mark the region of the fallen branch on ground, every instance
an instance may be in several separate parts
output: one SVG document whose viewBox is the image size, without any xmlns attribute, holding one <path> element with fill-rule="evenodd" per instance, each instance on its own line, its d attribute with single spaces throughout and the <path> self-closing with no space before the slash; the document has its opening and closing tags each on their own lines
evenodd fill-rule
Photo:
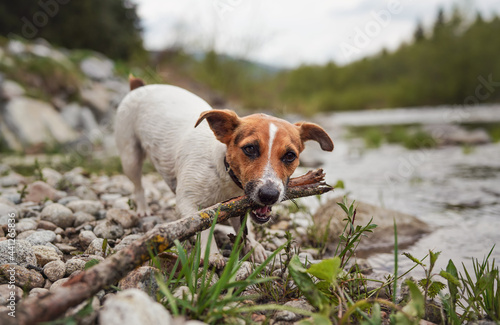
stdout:
<svg viewBox="0 0 500 325">
<path fill-rule="evenodd" d="M 250 210 L 259 207 L 245 195 L 210 207 L 200 211 L 195 215 L 162 225 L 149 231 L 139 240 L 122 250 L 108 257 L 102 262 L 79 274 L 72 278 L 55 291 L 44 296 L 24 298 L 16 309 L 16 318 L 9 317 L 5 312 L 0 317 L 0 323 L 5 325 L 16 324 L 34 324 L 55 319 L 60 316 L 69 308 L 75 306 L 94 295 L 99 291 L 116 283 L 131 271 L 140 266 L 151 258 L 150 252 L 160 253 L 171 247 L 176 239 L 182 241 L 210 227 L 218 212 L 218 223 L 233 217 L 238 217 Z M 334 189 L 323 182 L 325 174 L 319 169 L 290 180 L 286 196 L 287 200 L 303 197 L 322 194 Z"/>
</svg>

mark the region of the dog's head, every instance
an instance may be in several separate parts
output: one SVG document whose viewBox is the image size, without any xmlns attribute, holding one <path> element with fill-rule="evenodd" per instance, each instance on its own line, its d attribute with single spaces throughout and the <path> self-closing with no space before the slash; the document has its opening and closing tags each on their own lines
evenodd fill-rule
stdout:
<svg viewBox="0 0 500 325">
<path fill-rule="evenodd" d="M 202 113 L 196 123 L 197 127 L 205 118 L 218 140 L 227 145 L 226 159 L 232 170 L 243 186 L 246 195 L 263 207 L 251 212 L 251 216 L 256 223 L 266 223 L 270 217 L 271 205 L 281 202 L 284 197 L 289 179 L 299 164 L 299 156 L 304 148 L 304 142 L 311 140 L 317 141 L 322 149 L 326 151 L 332 151 L 334 147 L 332 140 L 324 130 L 316 124 L 304 122 L 292 124 L 284 120 L 262 114 L 256 114 L 241 118 L 231 110 L 210 110 Z"/>
</svg>

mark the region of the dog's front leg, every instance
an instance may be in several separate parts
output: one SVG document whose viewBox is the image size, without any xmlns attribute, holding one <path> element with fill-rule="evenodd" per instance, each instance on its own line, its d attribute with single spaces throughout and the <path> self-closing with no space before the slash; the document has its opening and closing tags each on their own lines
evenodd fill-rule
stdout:
<svg viewBox="0 0 500 325">
<path fill-rule="evenodd" d="M 253 250 L 250 260 L 256 263 L 263 263 L 267 259 L 267 255 L 266 251 L 262 245 L 255 239 L 255 236 L 253 226 L 251 222 L 247 222 L 247 228 L 248 232 L 244 246 L 243 251 L 244 255 Z M 241 223 L 240 218 L 235 217 L 230 219 L 232 225 L 236 233 L 238 233 L 241 227 Z"/>
<path fill-rule="evenodd" d="M 225 261 L 222 255 L 219 251 L 214 237 L 213 236 L 209 247 L 208 242 L 210 232 L 210 228 L 201 232 L 201 257 L 205 256 L 206 249 L 209 249 L 209 265 L 210 265 L 218 269 L 222 269 L 225 265 Z"/>
</svg>

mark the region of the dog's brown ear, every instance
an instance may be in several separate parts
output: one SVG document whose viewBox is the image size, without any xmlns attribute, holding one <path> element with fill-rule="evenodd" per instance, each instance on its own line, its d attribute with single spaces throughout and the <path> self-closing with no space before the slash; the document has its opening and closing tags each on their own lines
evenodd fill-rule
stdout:
<svg viewBox="0 0 500 325">
<path fill-rule="evenodd" d="M 306 141 L 311 140 L 317 141 L 320 145 L 321 149 L 325 151 L 331 151 L 334 149 L 334 145 L 331 139 L 324 129 L 318 125 L 313 123 L 304 122 L 294 123 L 299 129 L 302 142 Z"/>
<path fill-rule="evenodd" d="M 219 141 L 223 143 L 228 144 L 235 129 L 239 126 L 240 122 L 238 115 L 234 112 L 230 110 L 211 110 L 202 112 L 194 127 L 196 127 L 205 119 L 206 119 L 210 127 Z"/>
</svg>

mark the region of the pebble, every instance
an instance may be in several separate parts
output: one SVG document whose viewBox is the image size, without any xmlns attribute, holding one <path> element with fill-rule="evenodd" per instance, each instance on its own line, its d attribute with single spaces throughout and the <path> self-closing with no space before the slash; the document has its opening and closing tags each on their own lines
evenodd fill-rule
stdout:
<svg viewBox="0 0 500 325">
<path fill-rule="evenodd" d="M 67 206 L 70 209 L 74 212 L 81 211 L 92 215 L 96 215 L 101 208 L 102 210 L 102 205 L 99 201 L 85 200 L 76 200 L 68 203 Z"/>
<path fill-rule="evenodd" d="M 160 304 L 155 301 L 142 291 L 138 289 L 129 289 L 119 292 L 115 295 L 108 298 L 104 303 L 103 307 L 99 313 L 99 324 L 114 325 L 157 324 L 167 325 L 172 323 L 172 319 L 168 311 Z"/>
<path fill-rule="evenodd" d="M 54 282 L 64 277 L 66 273 L 66 266 L 64 262 L 60 260 L 56 260 L 49 262 L 44 266 L 43 271 L 44 273 L 50 281 Z"/>
<path fill-rule="evenodd" d="M 49 289 L 50 292 L 54 292 L 56 290 L 69 280 L 69 278 L 63 278 L 58 280 L 53 283 L 52 284 Z"/>
<path fill-rule="evenodd" d="M 42 220 L 38 221 L 38 229 L 42 229 L 47 230 L 54 231 L 57 229 L 57 225 L 49 221 L 45 220 Z"/>
<path fill-rule="evenodd" d="M 105 220 L 101 222 L 94 228 L 94 231 L 95 235 L 99 238 L 112 239 L 116 239 L 122 237 L 124 233 L 123 227 L 119 224 L 117 224 L 109 220 Z"/>
<path fill-rule="evenodd" d="M 8 241 L 4 241 L 0 242 L 0 265 L 14 262 L 18 265 L 23 266 L 32 265 L 37 266 L 37 260 L 34 251 L 33 251 L 31 243 L 25 240 L 16 239 L 15 244 L 15 250 L 14 261 L 10 260 L 9 247 L 10 245 Z"/>
<path fill-rule="evenodd" d="M 38 297 L 46 294 L 50 291 L 48 289 L 42 288 L 33 288 L 29 293 L 28 297 Z"/>
<path fill-rule="evenodd" d="M 246 279 L 252 272 L 253 271 L 252 264 L 251 262 L 250 262 L 247 261 L 243 262 L 241 266 L 236 273 L 235 277 L 235 281 L 241 281 Z"/>
<path fill-rule="evenodd" d="M 8 283 L 10 278 L 12 277 L 9 271 L 13 267 L 15 274 L 14 279 L 15 285 L 22 288 L 31 289 L 37 287 L 44 287 L 45 280 L 41 274 L 36 271 L 28 269 L 22 266 L 18 265 L 10 265 L 6 264 L 0 266 L 0 284 Z"/>
<path fill-rule="evenodd" d="M 114 247 L 114 250 L 117 251 L 121 250 L 128 246 L 134 242 L 135 242 L 141 238 L 142 238 L 142 235 L 137 234 L 133 234 L 125 237 Z"/>
<path fill-rule="evenodd" d="M 44 177 L 46 181 L 46 183 L 55 188 L 57 188 L 63 176 L 57 171 L 53 169 L 46 167 L 42 169 L 43 178 Z"/>
<path fill-rule="evenodd" d="M 155 297 L 159 289 L 159 286 L 157 282 L 155 277 L 155 273 L 159 271 L 158 269 L 153 267 L 147 266 L 143 266 L 136 269 L 131 272 L 124 278 L 120 281 L 118 286 L 123 290 L 134 288 L 139 289 L 147 293 L 150 297 Z"/>
<path fill-rule="evenodd" d="M 304 317 L 302 315 L 298 314 L 289 311 L 285 311 L 281 310 L 283 311 L 278 311 L 275 316 L 275 320 L 280 321 L 294 322 Z M 304 310 L 311 312 L 315 311 L 315 308 L 308 303 L 307 301 L 303 300 L 292 300 L 284 304 L 284 306 L 287 306 Z"/>
<path fill-rule="evenodd" d="M 0 306 L 4 306 L 8 304 L 11 300 L 11 297 L 14 296 L 14 301 L 17 302 L 21 299 L 23 295 L 23 291 L 20 287 L 16 286 L 12 287 L 12 285 L 7 284 L 4 284 L 0 285 Z"/>
<path fill-rule="evenodd" d="M 80 232 L 79 237 L 80 245 L 85 248 L 86 248 L 91 244 L 93 240 L 97 239 L 97 237 L 94 233 L 94 232 L 88 230 L 84 230 Z"/>
<path fill-rule="evenodd" d="M 65 196 L 65 192 L 58 191 L 48 184 L 44 182 L 40 181 L 36 181 L 30 184 L 29 184 L 26 190 L 28 194 L 26 195 L 25 200 L 26 201 L 38 202 L 43 201 L 47 199 L 54 201 L 58 200 Z"/>
<path fill-rule="evenodd" d="M 42 267 L 46 264 L 52 261 L 56 261 L 61 259 L 60 258 L 55 249 L 51 247 L 47 246 L 40 245 L 36 245 L 32 248 L 36 257 L 38 266 Z"/>
<path fill-rule="evenodd" d="M 56 238 L 56 236 L 55 232 L 47 230 L 37 230 L 29 235 L 26 239 L 29 242 L 33 245 L 43 245 L 50 242 L 54 242 Z"/>
<path fill-rule="evenodd" d="M 79 201 L 80 199 L 79 197 L 75 196 L 68 196 L 58 200 L 57 204 L 58 203 L 62 205 L 66 205 L 65 206 L 71 202 L 75 201 Z"/>
<path fill-rule="evenodd" d="M 42 211 L 40 216 L 41 220 L 45 220 L 51 222 L 59 227 L 64 228 L 72 226 L 74 222 L 75 217 L 72 211 L 68 208 L 63 205 L 58 203 L 54 203 L 45 207 Z"/>
<path fill-rule="evenodd" d="M 37 221 L 33 219 L 29 218 L 31 219 L 21 219 L 16 225 L 15 230 L 19 233 L 29 230 L 33 230 L 37 229 L 38 225 Z"/>
<path fill-rule="evenodd" d="M 85 260 L 75 257 L 74 258 L 67 260 L 65 264 L 65 276 L 69 276 L 75 272 L 78 271 L 84 270 L 84 269 L 86 262 Z"/>
<path fill-rule="evenodd" d="M 75 218 L 74 223 L 74 227 L 77 227 L 82 225 L 86 223 L 90 223 L 96 220 L 96 218 L 92 215 L 82 211 L 78 211 L 74 214 Z"/>
<path fill-rule="evenodd" d="M 86 200 L 97 201 L 98 199 L 97 195 L 87 186 L 83 185 L 79 186 L 74 190 L 74 195 L 78 197 L 82 200 Z"/>
<path fill-rule="evenodd" d="M 8 220 L 12 218 L 11 217 L 12 213 L 15 217 L 15 218 L 19 218 L 19 210 L 13 205 L 0 202 L 0 226 L 8 224 Z"/>
<path fill-rule="evenodd" d="M 132 211 L 128 210 L 112 208 L 107 211 L 106 216 L 107 219 L 115 222 L 116 223 L 121 225 L 125 229 L 134 227 L 137 223 L 138 223 L 139 219 L 136 213 Z"/>
<path fill-rule="evenodd" d="M 104 239 L 100 238 L 95 238 L 90 244 L 85 251 L 85 254 L 91 255 L 95 255 L 103 257 L 106 255 L 111 254 L 111 249 L 109 245 L 107 245 L 106 249 L 106 253 L 105 255 L 103 249 Z"/>
</svg>

